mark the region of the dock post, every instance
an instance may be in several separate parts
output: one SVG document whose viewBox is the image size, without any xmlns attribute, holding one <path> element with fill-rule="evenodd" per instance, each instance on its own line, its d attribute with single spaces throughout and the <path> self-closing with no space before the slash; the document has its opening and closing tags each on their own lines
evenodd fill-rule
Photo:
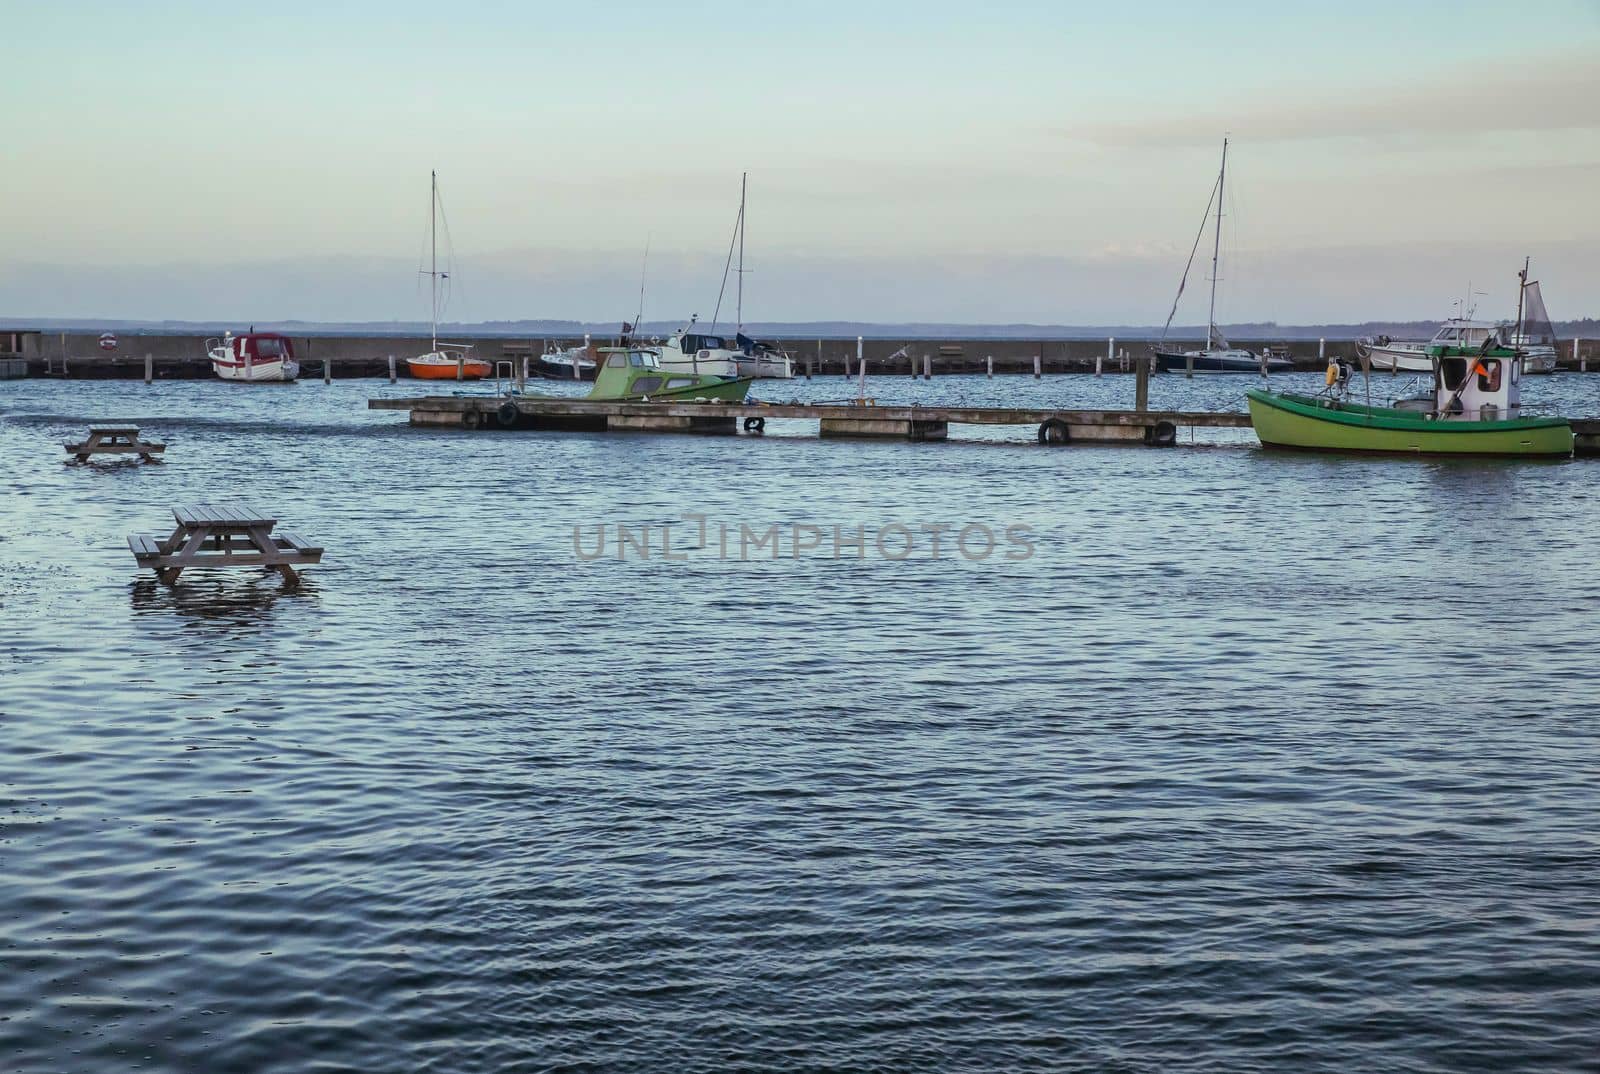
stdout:
<svg viewBox="0 0 1600 1074">
<path fill-rule="evenodd" d="M 464 354 L 458 354 L 456 377 L 458 381 L 464 380 Z"/>
<path fill-rule="evenodd" d="M 926 352 L 923 356 L 923 380 L 932 380 L 931 357 Z"/>
<path fill-rule="evenodd" d="M 581 380 L 581 361 L 583 356 L 587 356 L 591 353 L 591 339 L 590 334 L 585 333 L 584 338 L 584 348 L 582 356 L 575 357 L 573 363 L 574 379 Z M 695 368 L 697 372 L 697 364 Z"/>
<path fill-rule="evenodd" d="M 147 386 L 153 382 L 153 355 L 149 352 L 146 353 L 144 365 L 144 382 Z"/>
<path fill-rule="evenodd" d="M 1318 359 L 1325 364 L 1325 338 L 1319 338 Z"/>
<path fill-rule="evenodd" d="M 1138 355 L 1135 360 L 1136 392 L 1135 409 L 1142 412 L 1148 410 L 1148 394 L 1150 371 L 1150 357 L 1146 355 Z"/>
<path fill-rule="evenodd" d="M 387 358 L 389 380 L 392 385 L 397 383 L 397 373 L 395 356 L 391 353 Z"/>
<path fill-rule="evenodd" d="M 993 357 L 992 354 L 987 357 L 986 362 L 987 372 L 986 374 L 988 379 L 992 379 L 994 374 L 994 366 Z"/>
<path fill-rule="evenodd" d="M 863 352 L 863 337 L 858 335 L 857 346 L 858 388 L 858 398 L 864 402 L 865 398 L 865 388 L 866 370 Z"/>
<path fill-rule="evenodd" d="M 326 386 L 331 384 L 331 357 L 325 357 L 323 361 L 324 382 Z M 308 351 L 309 349 L 309 340 L 308 342 Z"/>
<path fill-rule="evenodd" d="M 1586 358 L 1580 358 L 1579 351 L 1579 339 L 1575 337 L 1573 341 L 1573 354 L 1574 360 L 1579 362 L 1579 372 L 1587 372 L 1587 363 Z"/>
<path fill-rule="evenodd" d="M 527 380 L 530 374 L 531 352 L 531 340 L 530 342 L 530 354 L 522 357 L 520 368 L 519 393 L 525 393 Z"/>
<path fill-rule="evenodd" d="M 1042 371 L 1042 345 L 1041 350 L 1034 355 L 1033 360 L 1033 375 L 1035 379 L 1040 379 Z"/>
<path fill-rule="evenodd" d="M 1194 357 L 1193 352 L 1187 352 L 1185 358 L 1185 377 L 1192 379 L 1194 372 Z"/>
</svg>

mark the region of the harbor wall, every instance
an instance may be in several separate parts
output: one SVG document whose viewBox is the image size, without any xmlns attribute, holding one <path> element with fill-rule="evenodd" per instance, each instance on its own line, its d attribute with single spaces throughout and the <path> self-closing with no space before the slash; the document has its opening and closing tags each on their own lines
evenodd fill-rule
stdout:
<svg viewBox="0 0 1600 1074">
<path fill-rule="evenodd" d="M 861 344 L 869 375 L 921 375 L 925 357 L 933 375 L 985 374 L 991 358 L 996 375 L 1030 375 L 1035 369 L 1048 374 L 1093 372 L 1098 358 L 1105 373 L 1132 372 L 1135 357 L 1150 353 L 1150 339 L 1116 339 L 1109 352 L 1107 339 L 1060 340 L 954 339 L 868 339 Z M 98 333 L 17 333 L 18 356 L 26 362 L 28 374 L 94 378 L 142 378 L 147 354 L 151 359 L 154 376 L 163 380 L 212 377 L 203 336 L 119 334 L 116 351 L 101 351 Z M 430 350 L 427 336 L 292 336 L 304 377 L 321 376 L 328 362 L 334 377 L 372 377 L 388 375 L 389 356 L 393 356 L 400 376 L 405 376 L 405 359 Z M 836 375 L 855 374 L 856 338 L 777 339 L 793 358 L 795 374 Z M 522 358 L 584 342 L 581 337 L 537 337 L 473 336 L 451 337 L 450 342 L 472 344 L 477 358 L 521 364 Z M 1355 358 L 1355 339 L 1326 339 L 1319 358 L 1319 340 L 1240 339 L 1232 342 L 1258 351 L 1264 344 L 1286 349 L 1298 368 L 1319 371 L 1330 357 Z M 1600 372 L 1600 340 L 1581 340 L 1579 357 Z M 1563 341 L 1560 352 L 1562 369 L 1576 369 L 1571 341 Z M 1171 340 L 1168 345 L 1187 349 L 1204 345 L 1202 340 Z M 596 344 L 611 345 L 615 340 L 595 337 Z"/>
</svg>

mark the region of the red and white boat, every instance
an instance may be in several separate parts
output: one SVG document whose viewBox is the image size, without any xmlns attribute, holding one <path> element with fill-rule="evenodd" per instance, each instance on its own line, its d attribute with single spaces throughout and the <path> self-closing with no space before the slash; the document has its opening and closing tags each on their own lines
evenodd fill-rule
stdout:
<svg viewBox="0 0 1600 1074">
<path fill-rule="evenodd" d="M 214 370 L 221 379 L 254 382 L 291 382 L 299 376 L 300 367 L 295 357 L 292 341 L 287 335 L 252 332 L 236 336 L 229 331 L 220 341 L 214 338 L 206 340 L 207 350 Z"/>
<path fill-rule="evenodd" d="M 424 379 L 481 379 L 493 373 L 490 362 L 470 356 L 471 345 L 442 343 L 437 339 L 440 308 L 440 282 L 450 278 L 450 272 L 439 270 L 437 252 L 437 222 L 440 206 L 436 172 L 431 172 L 430 199 L 430 267 L 424 274 L 430 277 L 431 301 L 431 348 L 428 353 L 407 359 L 408 370 L 413 377 Z"/>
</svg>

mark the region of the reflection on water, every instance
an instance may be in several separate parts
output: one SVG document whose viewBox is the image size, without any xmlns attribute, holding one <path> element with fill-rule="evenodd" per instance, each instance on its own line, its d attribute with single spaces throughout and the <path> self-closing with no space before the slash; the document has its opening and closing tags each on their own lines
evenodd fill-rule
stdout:
<svg viewBox="0 0 1600 1074">
<path fill-rule="evenodd" d="M 1038 448 L 1032 428 L 976 430 L 983 443 L 818 442 L 812 435 L 725 438 L 434 432 L 363 407 L 365 397 L 417 390 L 374 381 L 256 392 L 243 385 L 21 382 L 0 388 L 0 441 L 13 491 L 0 504 L 0 1069 L 10 1072 L 308 1071 L 1043 1069 L 1272 1071 L 1576 1069 L 1592 1062 L 1600 901 L 1594 844 L 1600 677 L 1588 640 L 1600 588 L 1584 539 L 1600 521 L 1593 466 L 1283 456 L 1252 449 Z M 578 560 L 571 534 L 692 516 L 732 525 L 1028 525 L 1038 545 L 1031 559 L 772 557 Z M 296 591 L 262 571 L 188 572 L 170 589 L 132 562 L 125 535 L 169 530 L 172 503 L 250 502 L 329 550 Z M 1124 406 L 1130 379 L 982 377 L 872 381 L 883 400 Z M 59 444 L 92 420 L 130 417 L 169 447 L 164 466 L 61 467 Z M 1235 408 L 1240 383 L 1157 378 L 1154 406 Z M 771 398 L 849 394 L 821 379 L 760 387 Z M 1556 377 L 1538 386 L 1586 412 L 1586 380 Z"/>
<path fill-rule="evenodd" d="M 277 572 L 244 568 L 225 571 L 189 570 L 173 585 L 168 585 L 151 576 L 140 577 L 129 585 L 132 608 L 136 615 L 173 615 L 197 622 L 196 626 L 212 625 L 241 630 L 267 631 L 272 623 L 272 610 L 278 601 L 315 599 L 318 590 L 313 576 L 304 576 L 298 586 L 285 586 Z"/>
</svg>

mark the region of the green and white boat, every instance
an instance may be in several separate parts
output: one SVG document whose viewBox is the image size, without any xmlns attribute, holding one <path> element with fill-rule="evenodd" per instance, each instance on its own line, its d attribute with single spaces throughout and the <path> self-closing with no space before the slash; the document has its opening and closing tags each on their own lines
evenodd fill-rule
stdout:
<svg viewBox="0 0 1600 1074">
<path fill-rule="evenodd" d="M 1330 365 L 1328 393 L 1314 396 L 1253 389 L 1246 392 L 1252 425 L 1265 447 L 1320 451 L 1394 453 L 1457 456 L 1565 457 L 1573 452 L 1574 437 L 1568 421 L 1560 416 L 1537 414 L 1520 403 L 1520 383 L 1523 371 L 1520 351 L 1493 339 L 1478 349 L 1436 345 L 1429 348 L 1435 386 L 1431 395 L 1389 406 L 1361 405 L 1348 400 L 1348 367 L 1340 374 Z"/>
<path fill-rule="evenodd" d="M 585 398 L 591 400 L 657 402 L 744 402 L 754 378 L 661 369 L 659 351 L 640 347 L 598 348 L 600 363 L 592 389 Z M 538 394 L 538 398 L 556 398 Z"/>
</svg>

